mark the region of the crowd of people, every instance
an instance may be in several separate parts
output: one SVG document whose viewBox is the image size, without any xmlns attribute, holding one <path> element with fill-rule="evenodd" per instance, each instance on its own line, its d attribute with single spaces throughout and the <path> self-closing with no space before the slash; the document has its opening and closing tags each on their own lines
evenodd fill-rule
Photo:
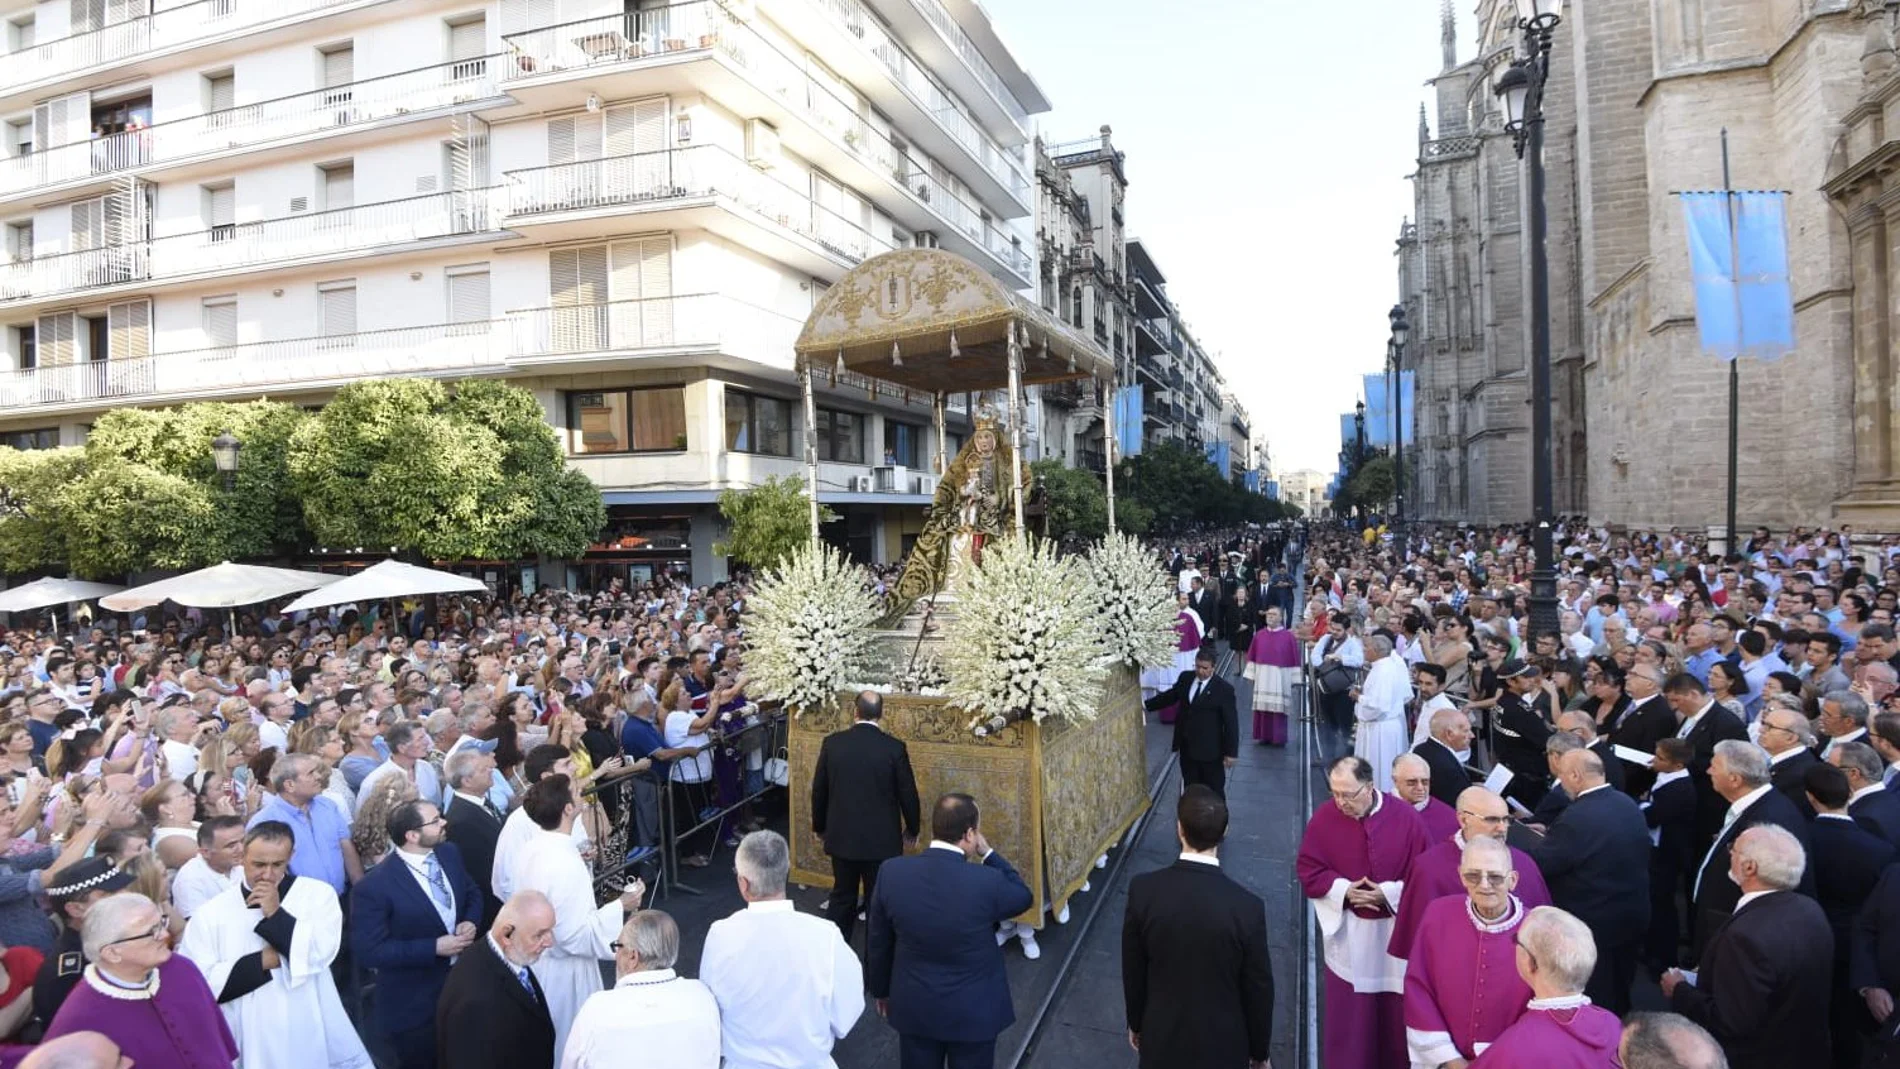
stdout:
<svg viewBox="0 0 1900 1069">
<path fill-rule="evenodd" d="M 64 634 L 17 615 L 0 640 L 0 1064 L 118 1065 L 108 1046 L 141 1065 L 282 1067 L 602 1065 L 629 1003 L 701 1011 L 729 995 L 712 971 L 669 988 L 678 928 L 646 902 L 666 841 L 683 867 L 704 866 L 715 847 L 734 847 L 749 898 L 784 897 L 785 843 L 763 827 L 764 770 L 778 714 L 749 697 L 744 661 L 745 580 L 694 588 L 664 577 L 631 587 L 347 607 L 288 615 L 265 610 L 226 621 L 194 610 L 112 617 Z M 733 1005 L 710 1026 L 653 1033 L 686 1054 L 668 1064 L 717 1066 L 722 1045 L 772 1019 Z M 545 1028 L 494 1031 L 497 969 Z"/>
<path fill-rule="evenodd" d="M 1575 523 L 1556 529 L 1557 626 L 1531 626 L 1529 533 L 1521 529 L 1320 533 L 1307 559 L 1308 593 L 1299 623 L 1321 745 L 1331 750 L 1328 799 L 1313 813 L 1298 858 L 1298 876 L 1325 938 L 1324 1064 L 1349 1069 L 1409 1066 L 1884 1066 L 1900 1056 L 1893 992 L 1900 983 L 1900 787 L 1900 649 L 1893 622 L 1900 591 L 1900 540 L 1856 538 L 1851 529 L 1755 531 L 1731 553 L 1683 530 L 1616 533 Z"/>
</svg>

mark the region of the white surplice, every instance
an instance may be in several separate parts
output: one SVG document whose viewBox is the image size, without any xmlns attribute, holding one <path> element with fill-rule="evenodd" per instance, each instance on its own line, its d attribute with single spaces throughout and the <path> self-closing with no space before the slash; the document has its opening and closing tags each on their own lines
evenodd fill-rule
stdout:
<svg viewBox="0 0 1900 1069">
<path fill-rule="evenodd" d="M 492 865 L 492 889 L 498 901 L 505 902 L 521 887 L 514 882 L 514 873 L 519 870 L 518 854 L 524 844 L 533 839 L 541 831 L 521 808 L 517 807 L 507 815 L 497 839 Z M 571 832 L 570 847 L 578 856 L 592 844 L 581 820 L 576 819 Z"/>
<path fill-rule="evenodd" d="M 1357 737 L 1353 752 L 1371 765 L 1375 784 L 1382 793 L 1393 790 L 1392 763 L 1407 747 L 1405 721 L 1405 709 L 1413 694 L 1407 666 L 1397 655 L 1387 655 L 1374 662 L 1360 686 L 1360 696 L 1356 705 Z"/>
<path fill-rule="evenodd" d="M 591 874 L 566 833 L 538 829 L 515 853 L 512 877 L 514 893 L 531 889 L 545 894 L 553 905 L 555 918 L 554 945 L 531 967 L 544 991 L 556 1033 L 555 1063 L 561 1063 L 566 1039 L 585 1001 L 603 989 L 601 962 L 613 958 L 612 943 L 618 939 L 625 915 L 618 899 L 596 908 Z"/>
<path fill-rule="evenodd" d="M 295 877 L 284 892 L 279 909 L 295 919 L 290 948 L 263 986 L 220 1006 L 241 1051 L 236 1069 L 373 1069 L 372 1062 L 336 990 L 330 967 L 340 950 L 343 918 L 335 891 L 321 880 Z M 203 972 L 214 995 L 220 993 L 240 959 L 265 949 L 267 943 L 254 929 L 264 919 L 261 911 L 245 904 L 246 892 L 241 882 L 200 906 L 188 922 L 179 951 Z"/>
</svg>

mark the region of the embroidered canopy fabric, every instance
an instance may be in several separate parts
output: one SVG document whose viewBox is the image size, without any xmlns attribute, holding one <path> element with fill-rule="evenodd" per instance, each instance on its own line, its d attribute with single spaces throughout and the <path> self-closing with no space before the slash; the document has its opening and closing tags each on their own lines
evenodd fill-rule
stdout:
<svg viewBox="0 0 1900 1069">
<path fill-rule="evenodd" d="M 1114 361 L 1090 340 L 1016 293 L 966 259 L 935 249 L 903 249 L 873 257 L 849 272 L 819 300 L 797 341 L 796 352 L 817 373 L 836 368 L 840 360 L 851 371 L 930 394 L 1003 389 L 1008 385 L 1008 340 L 1010 325 L 1015 323 L 1022 349 L 1022 382 L 1036 384 L 1088 377 L 1108 381 L 1114 373 Z"/>
</svg>

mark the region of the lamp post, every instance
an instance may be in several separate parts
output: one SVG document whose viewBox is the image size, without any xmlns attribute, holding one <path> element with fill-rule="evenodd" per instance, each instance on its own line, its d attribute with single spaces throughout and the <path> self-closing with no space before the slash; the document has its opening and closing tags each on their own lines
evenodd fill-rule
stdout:
<svg viewBox="0 0 1900 1069">
<path fill-rule="evenodd" d="M 1388 352 L 1390 366 L 1389 377 L 1391 439 L 1393 446 L 1395 481 L 1395 507 L 1394 532 L 1402 531 L 1405 519 L 1405 475 L 1403 445 L 1403 435 L 1406 428 L 1401 407 L 1403 398 L 1402 377 L 1404 347 L 1409 336 L 1409 323 L 1403 305 L 1394 305 L 1388 315 L 1391 331 Z"/>
<path fill-rule="evenodd" d="M 239 454 L 243 444 L 227 430 L 212 441 L 213 460 L 217 471 L 221 473 L 225 490 L 229 491 L 233 488 L 234 478 L 239 466 Z"/>
<path fill-rule="evenodd" d="M 1505 101 L 1507 131 L 1513 135 L 1516 154 L 1526 164 L 1530 271 L 1532 460 L 1533 564 L 1529 610 L 1532 634 L 1559 631 L 1553 539 L 1551 408 L 1551 351 L 1545 191 L 1543 94 L 1548 80 L 1553 32 L 1561 20 L 1563 0 L 1515 0 L 1523 37 L 1522 58 L 1511 64 L 1496 81 L 1493 91 Z"/>
</svg>

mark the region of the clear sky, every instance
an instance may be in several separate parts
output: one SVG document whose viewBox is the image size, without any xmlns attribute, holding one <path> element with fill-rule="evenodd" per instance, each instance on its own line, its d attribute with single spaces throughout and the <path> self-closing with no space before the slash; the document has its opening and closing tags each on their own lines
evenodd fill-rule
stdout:
<svg viewBox="0 0 1900 1069">
<path fill-rule="evenodd" d="M 1335 468 L 1339 417 L 1360 396 L 1359 374 L 1381 369 L 1397 285 L 1393 243 L 1411 208 L 1410 175 L 1416 156 L 1418 108 L 1440 63 L 1439 0 L 982 0 L 1002 35 L 1043 88 L 1054 110 L 1036 118 L 1046 141 L 1088 138 L 1105 122 L 1126 158 L 1128 235 L 1145 241 L 1168 280 L 1167 290 L 1250 413 L 1255 437 L 1266 436 L 1275 469 Z M 1458 0 L 1461 59 L 1476 49 L 1465 38 L 1472 0 Z"/>
</svg>

